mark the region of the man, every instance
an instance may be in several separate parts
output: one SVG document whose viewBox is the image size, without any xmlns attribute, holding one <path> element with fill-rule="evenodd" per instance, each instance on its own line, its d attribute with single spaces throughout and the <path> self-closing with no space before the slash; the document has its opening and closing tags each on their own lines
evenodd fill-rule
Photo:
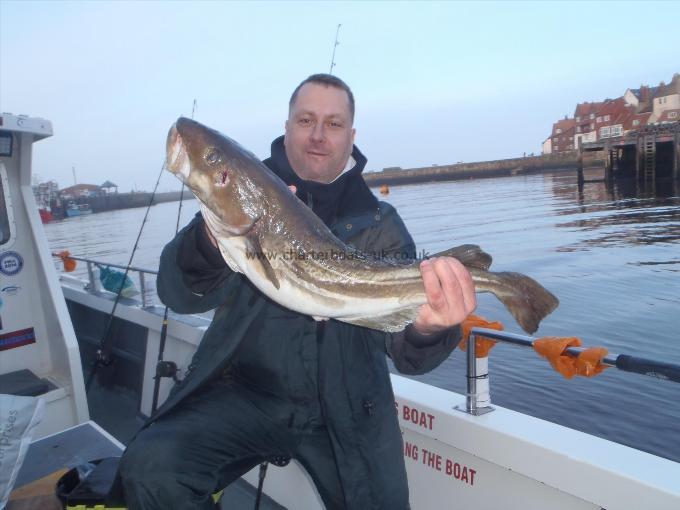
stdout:
<svg viewBox="0 0 680 510">
<path fill-rule="evenodd" d="M 332 320 L 319 322 L 278 305 L 259 292 L 244 276 L 229 270 L 202 219 L 199 215 L 163 249 L 158 278 L 158 294 L 175 312 L 192 313 L 218 308 L 194 357 L 185 378 L 129 446 L 121 462 L 120 472 L 129 509 L 212 509 L 210 496 L 261 462 L 278 457 L 293 457 L 309 472 L 327 509 L 408 509 L 408 491 L 400 433 L 385 355 L 389 355 L 399 371 L 409 374 L 425 373 L 443 362 L 460 340 L 459 323 L 477 306 L 470 274 L 455 259 L 443 258 L 422 262 L 421 269 L 428 299 L 411 327 L 397 334 L 389 334 Z M 363 251 L 414 259 L 415 245 L 394 208 L 376 199 L 360 175 L 367 160 L 354 145 L 354 98 L 346 84 L 332 75 L 313 75 L 301 83 L 291 96 L 284 136 L 273 141 L 271 157 L 264 162 L 345 242 Z"/>
</svg>

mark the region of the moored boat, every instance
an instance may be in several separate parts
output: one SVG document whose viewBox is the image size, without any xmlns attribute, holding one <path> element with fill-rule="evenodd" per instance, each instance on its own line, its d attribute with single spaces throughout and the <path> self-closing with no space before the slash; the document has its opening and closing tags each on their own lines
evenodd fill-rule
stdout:
<svg viewBox="0 0 680 510">
<path fill-rule="evenodd" d="M 39 213 L 42 223 L 47 223 L 53 220 L 55 218 L 54 217 L 51 211 L 47 208 L 39 208 Z"/>
<path fill-rule="evenodd" d="M 90 214 L 93 212 L 89 204 L 77 204 L 72 202 L 67 205 L 65 212 L 67 217 L 72 217 Z"/>
</svg>

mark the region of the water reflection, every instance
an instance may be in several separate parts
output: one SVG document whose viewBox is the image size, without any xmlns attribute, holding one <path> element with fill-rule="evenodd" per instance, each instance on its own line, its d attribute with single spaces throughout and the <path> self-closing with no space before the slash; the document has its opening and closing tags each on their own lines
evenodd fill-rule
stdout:
<svg viewBox="0 0 680 510">
<path fill-rule="evenodd" d="M 680 239 L 680 183 L 676 180 L 658 180 L 652 183 L 642 183 L 632 179 L 622 179 L 609 183 L 604 181 L 588 182 L 580 189 L 574 187 L 573 182 L 567 182 L 563 179 L 554 180 L 553 193 L 563 205 L 555 211 L 556 217 L 568 217 L 568 221 L 558 221 L 556 227 L 577 231 L 589 232 L 576 242 L 559 247 L 558 251 L 569 252 L 607 246 L 611 247 L 643 244 L 674 243 Z"/>
</svg>

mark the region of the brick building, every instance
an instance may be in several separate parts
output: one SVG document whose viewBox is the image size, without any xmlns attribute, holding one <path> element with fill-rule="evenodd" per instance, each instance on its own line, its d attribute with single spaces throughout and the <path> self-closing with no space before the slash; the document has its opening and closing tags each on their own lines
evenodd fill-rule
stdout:
<svg viewBox="0 0 680 510">
<path fill-rule="evenodd" d="M 594 142 L 605 138 L 623 136 L 629 131 L 638 129 L 649 124 L 680 122 L 680 74 L 676 73 L 669 84 L 661 82 L 656 88 L 642 85 L 636 89 L 627 89 L 623 96 L 613 99 L 607 99 L 601 102 L 586 102 L 577 104 L 573 118 L 564 118 L 554 124 L 551 134 L 543 143 L 543 154 L 569 151 L 577 149 L 580 143 Z M 565 132 L 572 129 L 573 133 L 565 136 Z"/>
</svg>

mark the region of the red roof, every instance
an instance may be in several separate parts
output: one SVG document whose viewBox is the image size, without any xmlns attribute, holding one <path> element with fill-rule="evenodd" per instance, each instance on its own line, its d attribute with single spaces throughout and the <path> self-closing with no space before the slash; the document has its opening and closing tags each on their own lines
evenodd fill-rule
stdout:
<svg viewBox="0 0 680 510">
<path fill-rule="evenodd" d="M 566 133 L 569 130 L 573 130 L 576 124 L 575 119 L 571 118 L 566 118 L 560 120 L 553 124 L 552 136 L 558 135 L 557 130 L 560 129 L 562 134 Z"/>
<path fill-rule="evenodd" d="M 586 102 L 577 104 L 575 112 L 574 117 L 580 117 L 582 119 L 592 113 L 595 114 L 599 108 L 603 104 L 600 102 L 594 102 L 590 103 Z"/>
<path fill-rule="evenodd" d="M 650 112 L 644 112 L 646 113 L 633 114 L 629 115 L 623 122 L 623 127 L 624 131 L 635 130 L 640 128 L 648 124 L 649 118 L 652 113 Z M 638 121 L 637 125 L 633 125 L 635 120 Z"/>
<path fill-rule="evenodd" d="M 72 196 L 81 195 L 84 193 L 94 193 L 96 194 L 101 193 L 101 187 L 96 185 L 86 184 L 78 184 L 73 186 L 62 189 L 60 192 L 63 195 L 74 195 Z"/>
<path fill-rule="evenodd" d="M 623 97 L 620 97 L 613 100 L 609 100 L 605 101 L 597 112 L 597 117 L 601 117 L 601 121 L 597 127 L 615 125 L 624 123 L 634 112 L 633 108 L 627 105 Z M 604 120 L 607 115 L 609 116 L 609 120 Z"/>
<path fill-rule="evenodd" d="M 660 116 L 657 122 L 680 122 L 680 109 L 672 109 L 668 110 L 665 110 Z M 675 114 L 671 115 L 671 113 L 672 112 Z"/>
</svg>

